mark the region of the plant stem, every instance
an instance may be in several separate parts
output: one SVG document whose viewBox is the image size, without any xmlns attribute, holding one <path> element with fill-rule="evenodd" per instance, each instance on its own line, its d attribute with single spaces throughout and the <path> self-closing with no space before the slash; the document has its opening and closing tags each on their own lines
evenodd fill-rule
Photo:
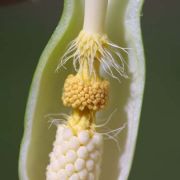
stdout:
<svg viewBox="0 0 180 180">
<path fill-rule="evenodd" d="M 85 9 L 84 24 L 83 29 L 86 31 L 90 33 L 95 33 L 104 34 L 105 30 L 105 22 L 106 14 L 107 10 L 108 0 L 85 0 Z"/>
</svg>

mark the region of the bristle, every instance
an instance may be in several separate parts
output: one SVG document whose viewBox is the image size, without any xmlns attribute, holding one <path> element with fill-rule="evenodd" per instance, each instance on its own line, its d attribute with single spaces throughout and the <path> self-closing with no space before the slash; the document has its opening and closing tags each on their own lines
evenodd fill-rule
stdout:
<svg viewBox="0 0 180 180">
<path fill-rule="evenodd" d="M 79 34 L 77 38 L 74 40 L 72 42 L 64 55 L 61 59 L 59 64 L 57 68 L 57 70 L 64 66 L 67 62 L 68 61 L 72 59 L 74 68 L 77 72 L 80 66 L 82 59 L 87 61 L 88 63 L 89 74 L 91 75 L 96 72 L 94 65 L 94 63 L 97 59 L 101 65 L 104 72 L 111 76 L 111 77 L 120 81 L 120 77 L 128 78 L 127 72 L 128 64 L 124 57 L 123 56 L 122 52 L 128 55 L 128 50 L 131 48 L 124 48 L 117 45 L 111 42 L 106 35 L 100 35 L 96 33 L 92 34 L 86 32 L 82 30 Z"/>
</svg>

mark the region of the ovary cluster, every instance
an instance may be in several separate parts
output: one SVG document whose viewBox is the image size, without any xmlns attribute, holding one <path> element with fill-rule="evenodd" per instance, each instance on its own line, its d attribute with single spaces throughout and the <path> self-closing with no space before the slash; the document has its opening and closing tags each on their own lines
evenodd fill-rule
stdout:
<svg viewBox="0 0 180 180">
<path fill-rule="evenodd" d="M 104 108 L 107 103 L 108 98 L 109 86 L 109 82 L 105 80 L 100 81 L 86 81 L 84 82 L 79 76 L 69 75 L 65 82 L 64 87 L 64 92 L 62 98 L 64 105 L 67 106 L 78 109 L 82 111 L 85 109 L 94 110 L 92 111 L 97 111 Z"/>
<path fill-rule="evenodd" d="M 50 154 L 50 163 L 47 168 L 47 180 L 97 180 L 100 172 L 100 166 L 102 150 L 102 144 L 103 142 L 102 135 L 96 132 L 92 135 L 88 130 L 84 130 L 80 131 L 75 135 L 74 135 L 72 130 L 66 126 L 58 125 L 58 131 L 57 129 L 56 139 L 53 145 L 53 150 Z"/>
</svg>

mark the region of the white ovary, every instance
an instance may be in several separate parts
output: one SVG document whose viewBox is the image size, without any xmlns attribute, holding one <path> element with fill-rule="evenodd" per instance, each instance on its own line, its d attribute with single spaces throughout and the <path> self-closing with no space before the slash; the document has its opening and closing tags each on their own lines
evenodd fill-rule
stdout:
<svg viewBox="0 0 180 180">
<path fill-rule="evenodd" d="M 76 151 L 72 150 L 69 150 L 66 155 L 67 162 L 69 162 L 74 163 L 77 158 L 77 154 Z"/>
<path fill-rule="evenodd" d="M 66 172 L 67 172 L 68 176 L 70 176 L 74 173 L 75 169 L 74 165 L 72 164 L 67 164 L 65 168 Z"/>
<path fill-rule="evenodd" d="M 93 140 L 91 139 L 87 145 L 88 146 L 86 146 L 88 151 L 91 152 L 93 152 L 95 149 L 95 144 Z"/>
<path fill-rule="evenodd" d="M 80 179 L 78 174 L 76 173 L 72 175 L 69 179 L 70 180 L 79 180 Z"/>
<path fill-rule="evenodd" d="M 100 167 L 101 159 L 100 157 L 102 153 L 103 144 L 103 140 L 102 135 L 95 132 L 93 133 L 87 130 L 83 130 L 74 134 L 72 130 L 68 127 L 64 125 L 58 125 L 57 130 L 56 138 L 53 144 L 53 151 L 49 154 L 50 160 L 48 167 L 47 165 L 46 180 L 97 180 L 100 173 Z"/>
<path fill-rule="evenodd" d="M 90 158 L 96 162 L 98 162 L 100 158 L 101 154 L 102 153 L 97 150 L 93 151 L 91 154 L 90 152 L 90 156 L 89 154 Z"/>
<path fill-rule="evenodd" d="M 86 165 L 86 167 L 88 171 L 92 171 L 93 170 L 95 165 L 94 166 L 94 161 L 90 159 L 91 160 L 87 160 Z"/>
<path fill-rule="evenodd" d="M 85 160 L 78 158 L 80 159 L 77 159 L 75 163 L 75 167 L 76 171 L 79 171 L 83 169 L 84 167 L 85 169 Z"/>
<path fill-rule="evenodd" d="M 79 148 L 80 144 L 80 143 L 77 137 L 75 136 L 73 136 L 69 141 L 69 147 L 74 150 L 77 150 Z"/>
<path fill-rule="evenodd" d="M 101 148 L 103 141 L 102 136 L 100 134 L 96 133 L 96 135 L 95 133 L 92 139 L 92 140 L 95 144 L 97 148 Z"/>
<path fill-rule="evenodd" d="M 86 159 L 88 156 L 88 151 L 86 147 L 84 146 L 82 146 L 78 149 L 77 154 L 79 158 L 81 158 Z"/>
<path fill-rule="evenodd" d="M 58 180 L 58 176 L 56 172 L 50 171 L 48 172 L 50 173 L 48 173 L 46 178 L 50 180 Z"/>
<path fill-rule="evenodd" d="M 70 128 L 65 128 L 63 132 L 63 134 L 62 138 L 65 140 L 69 140 L 73 135 L 73 133 Z"/>
<path fill-rule="evenodd" d="M 88 143 L 90 138 L 89 132 L 86 130 L 84 130 L 78 133 L 78 138 L 82 145 L 83 143 L 84 145 Z"/>
<path fill-rule="evenodd" d="M 88 178 L 88 173 L 87 169 L 83 169 L 83 170 L 78 173 L 78 174 L 80 178 L 80 179 L 85 180 Z"/>
<path fill-rule="evenodd" d="M 67 179 L 68 177 L 67 173 L 64 169 L 60 169 L 62 170 L 59 170 L 57 174 L 59 180 L 60 179 Z"/>
</svg>

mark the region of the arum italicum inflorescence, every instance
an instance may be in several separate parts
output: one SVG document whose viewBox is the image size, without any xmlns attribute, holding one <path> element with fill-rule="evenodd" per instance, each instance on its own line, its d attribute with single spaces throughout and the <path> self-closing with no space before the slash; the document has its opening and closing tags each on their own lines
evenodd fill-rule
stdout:
<svg viewBox="0 0 180 180">
<path fill-rule="evenodd" d="M 62 32 L 57 29 L 49 44 L 45 50 L 39 65 L 40 69 L 36 73 L 33 83 L 34 88 L 28 105 L 27 116 L 29 120 L 23 141 L 20 159 L 20 178 L 23 180 L 39 180 L 43 179 L 50 180 L 85 180 L 114 179 L 126 180 L 130 169 L 137 131 L 138 123 L 142 97 L 144 72 L 143 67 L 143 61 L 139 63 L 132 62 L 132 57 L 136 55 L 143 60 L 142 52 L 142 46 L 138 47 L 140 39 L 139 35 L 135 35 L 137 43 L 129 43 L 134 46 L 131 50 L 124 48 L 110 40 L 108 32 L 108 19 L 113 20 L 110 14 L 115 10 L 120 1 L 102 0 L 89 0 L 81 1 L 67 0 L 65 11 L 69 12 L 77 9 L 76 13 L 80 15 L 79 20 L 83 19 L 83 26 L 78 30 L 75 39 L 71 40 L 65 52 L 61 57 L 59 63 L 57 60 L 60 53 L 59 48 L 64 42 L 62 33 L 69 32 L 67 28 Z M 53 116 L 48 113 L 58 108 L 56 98 L 59 101 L 57 83 L 60 82 L 57 74 L 49 73 L 55 66 L 58 72 L 65 68 L 67 71 L 65 80 L 61 78 L 61 99 L 63 106 L 71 109 L 71 113 L 61 113 Z M 139 10 L 141 3 L 133 0 L 129 0 L 129 5 L 122 1 L 120 4 L 134 12 L 126 22 L 131 30 L 134 21 L 138 24 L 137 10 Z M 56 133 L 51 134 L 46 126 L 40 123 L 40 120 L 45 113 L 51 118 L 51 123 L 56 125 Z M 121 114 L 126 110 L 126 115 L 121 115 L 125 119 L 118 122 L 114 129 L 110 129 L 108 125 L 112 120 L 115 113 L 114 108 Z M 114 94 L 112 85 L 122 88 L 124 81 L 130 81 L 123 87 L 131 92 L 122 92 L 120 97 L 124 103 L 116 103 L 119 94 Z M 106 151 L 106 145 L 103 149 L 104 139 L 110 139 L 116 144 L 115 151 Z M 66 17 L 71 16 L 73 19 L 73 14 L 63 16 L 62 24 L 57 27 L 66 26 L 72 22 Z M 98 124 L 100 115 L 109 113 L 109 117 L 104 123 Z M 112 95 L 116 96 L 114 102 L 114 107 L 111 102 Z M 142 69 L 138 72 L 136 69 L 140 64 Z M 49 93 L 53 93 L 51 98 L 47 98 Z M 58 41 L 58 35 L 62 35 L 61 40 Z M 42 90 L 48 91 L 42 96 Z M 136 8 L 136 12 L 132 10 L 131 7 Z M 68 63 L 74 68 L 67 67 Z M 109 112 L 107 109 L 109 103 L 110 110 Z M 97 117 L 98 111 L 102 113 Z M 109 171 L 110 176 L 105 174 Z M 139 33 L 136 26 L 136 33 Z M 43 141 L 44 137 L 48 142 Z M 47 70 L 47 74 L 42 72 Z M 47 84 L 42 82 L 47 80 Z M 47 106 L 43 103 L 49 103 Z M 50 61 L 54 61 L 53 65 Z M 46 97 L 49 101 L 45 101 Z M 116 115 L 116 123 L 118 120 Z M 119 159 L 119 166 L 117 160 L 117 159 Z M 114 162 L 114 166 L 110 164 Z M 127 98 L 122 97 L 127 95 Z M 137 62 L 138 59 L 134 58 Z"/>
</svg>

